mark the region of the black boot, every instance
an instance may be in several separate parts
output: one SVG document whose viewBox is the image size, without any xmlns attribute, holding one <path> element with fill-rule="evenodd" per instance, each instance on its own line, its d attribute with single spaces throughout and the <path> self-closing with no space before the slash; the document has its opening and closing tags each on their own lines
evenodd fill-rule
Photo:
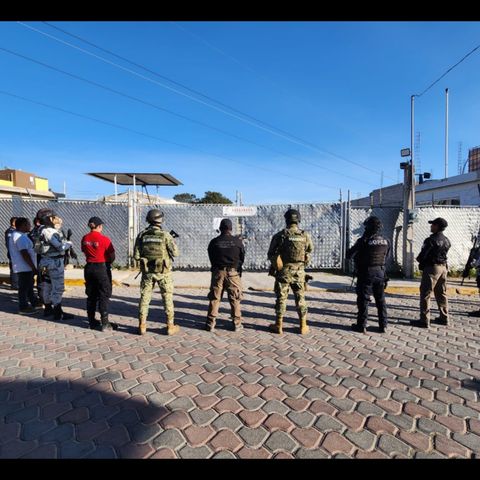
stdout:
<svg viewBox="0 0 480 480">
<path fill-rule="evenodd" d="M 75 317 L 73 315 L 65 312 L 63 312 L 61 304 L 60 304 L 53 306 L 54 318 L 56 320 L 67 320 L 72 319 Z"/>
<path fill-rule="evenodd" d="M 45 304 L 44 313 L 42 314 L 46 317 L 54 314 L 54 311 L 52 307 L 52 306 L 51 302 L 50 304 Z"/>
<path fill-rule="evenodd" d="M 101 327 L 101 323 L 97 320 L 95 318 L 95 312 L 87 312 L 89 324 L 90 329 L 98 329 Z"/>
<path fill-rule="evenodd" d="M 118 324 L 109 322 L 108 317 L 108 313 L 102 313 L 101 316 L 101 331 L 105 331 L 116 330 L 118 329 Z"/>
</svg>

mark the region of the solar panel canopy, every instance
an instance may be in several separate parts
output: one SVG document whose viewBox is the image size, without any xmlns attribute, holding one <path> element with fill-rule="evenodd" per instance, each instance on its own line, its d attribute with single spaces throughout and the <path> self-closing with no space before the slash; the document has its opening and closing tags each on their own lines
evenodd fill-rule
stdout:
<svg viewBox="0 0 480 480">
<path fill-rule="evenodd" d="M 182 182 L 181 182 L 171 175 L 166 173 L 125 173 L 107 172 L 103 173 L 96 172 L 92 173 L 86 173 L 89 175 L 115 184 L 115 176 L 116 178 L 116 183 L 120 185 L 133 185 L 135 180 L 135 185 L 150 185 L 175 186 L 182 185 Z"/>
</svg>

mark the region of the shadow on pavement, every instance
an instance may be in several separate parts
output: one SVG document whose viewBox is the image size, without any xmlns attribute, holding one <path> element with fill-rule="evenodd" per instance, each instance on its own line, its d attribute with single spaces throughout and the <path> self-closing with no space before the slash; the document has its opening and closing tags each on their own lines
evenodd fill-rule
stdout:
<svg viewBox="0 0 480 480">
<path fill-rule="evenodd" d="M 59 381 L 54 378 L 43 378 L 40 371 L 37 378 L 30 380 L 13 380 L 6 378 L 0 379 L 0 416 L 3 420 L 0 424 L 0 458 L 145 458 L 164 446 L 163 438 L 167 443 L 169 434 L 161 436 L 173 414 L 155 394 L 148 399 L 142 395 L 124 397 L 124 393 L 116 393 L 110 389 L 111 382 L 124 381 L 120 372 L 104 369 L 96 374 L 97 383 L 91 386 L 91 369 L 82 371 L 84 379 Z M 117 383 L 119 390 L 125 391 L 125 386 Z M 187 414 L 176 411 L 175 416 Z"/>
</svg>

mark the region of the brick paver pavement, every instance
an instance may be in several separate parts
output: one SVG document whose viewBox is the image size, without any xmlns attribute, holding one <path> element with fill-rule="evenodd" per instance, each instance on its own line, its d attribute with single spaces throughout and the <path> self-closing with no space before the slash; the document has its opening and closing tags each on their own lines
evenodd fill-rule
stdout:
<svg viewBox="0 0 480 480">
<path fill-rule="evenodd" d="M 182 328 L 181 335 L 168 337 L 164 334 L 164 317 L 158 296 L 152 303 L 147 336 L 136 336 L 136 308 L 139 296 L 136 288 L 115 288 L 111 317 L 121 325 L 119 331 L 104 333 L 88 330 L 83 289 L 79 287 L 66 291 L 64 306 L 77 315 L 73 321 L 61 322 L 16 314 L 15 294 L 7 289 L 0 289 L 0 458 L 331 458 L 414 458 L 480 457 L 480 402 L 479 319 L 466 317 L 477 298 L 459 296 L 450 300 L 454 319 L 452 327 L 433 326 L 430 330 L 412 328 L 408 320 L 418 318 L 418 296 L 388 296 L 391 326 L 383 336 L 373 320 L 366 335 L 351 332 L 349 328 L 355 317 L 355 298 L 353 294 L 308 292 L 310 336 L 296 334 L 296 315 L 290 298 L 284 336 L 269 334 L 266 326 L 273 321 L 273 292 L 246 292 L 243 304 L 245 329 L 240 333 L 231 332 L 225 300 L 215 334 L 203 330 L 207 307 L 206 290 L 177 290 L 175 294 L 176 317 Z"/>
</svg>

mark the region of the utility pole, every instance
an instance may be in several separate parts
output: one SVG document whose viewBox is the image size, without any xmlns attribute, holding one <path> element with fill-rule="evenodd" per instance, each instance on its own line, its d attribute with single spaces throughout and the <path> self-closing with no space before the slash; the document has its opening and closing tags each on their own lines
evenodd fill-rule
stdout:
<svg viewBox="0 0 480 480">
<path fill-rule="evenodd" d="M 447 87 L 445 91 L 446 95 L 446 107 L 445 128 L 445 174 L 444 179 L 448 178 L 448 127 L 449 127 L 448 123 L 449 119 L 448 120 L 449 114 L 449 90 Z"/>
<path fill-rule="evenodd" d="M 409 163 L 404 167 L 404 194 L 403 213 L 404 211 L 403 224 L 402 267 L 405 277 L 412 278 L 413 274 L 414 257 L 413 252 L 413 223 L 410 219 L 410 213 L 415 207 L 415 171 L 414 162 L 415 158 L 414 153 L 414 101 L 415 95 L 411 95 L 411 135 L 410 152 L 411 158 Z"/>
</svg>

